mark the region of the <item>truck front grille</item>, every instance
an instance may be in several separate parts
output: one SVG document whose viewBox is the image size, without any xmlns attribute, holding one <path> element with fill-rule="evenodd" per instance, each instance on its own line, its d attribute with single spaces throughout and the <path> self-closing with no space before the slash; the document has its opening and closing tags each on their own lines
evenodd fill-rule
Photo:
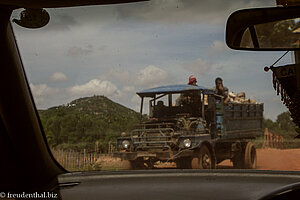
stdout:
<svg viewBox="0 0 300 200">
<path fill-rule="evenodd" d="M 172 142 L 171 137 L 174 132 L 175 131 L 171 128 L 156 128 L 152 129 L 137 129 L 133 131 L 133 135 L 134 134 L 138 135 L 138 137 L 133 138 L 133 143 L 134 145 L 137 150 L 150 149 L 169 149 Z"/>
</svg>

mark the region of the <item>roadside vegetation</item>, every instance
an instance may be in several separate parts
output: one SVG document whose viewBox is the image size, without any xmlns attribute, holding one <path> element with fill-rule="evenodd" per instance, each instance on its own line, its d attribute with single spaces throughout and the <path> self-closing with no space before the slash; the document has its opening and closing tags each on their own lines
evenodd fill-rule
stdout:
<svg viewBox="0 0 300 200">
<path fill-rule="evenodd" d="M 295 137 L 300 134 L 299 133 L 300 129 L 293 123 L 289 110 L 278 115 L 275 121 L 273 121 L 270 119 L 264 119 L 263 122 L 263 129 L 268 128 L 268 131 L 273 134 L 278 135 L 283 137 L 284 139 L 283 144 L 284 142 L 284 148 L 300 148 L 300 140 L 296 138 Z M 257 138 L 254 142 L 254 143 L 257 148 L 261 148 L 263 144 L 264 140 L 264 136 Z"/>
</svg>

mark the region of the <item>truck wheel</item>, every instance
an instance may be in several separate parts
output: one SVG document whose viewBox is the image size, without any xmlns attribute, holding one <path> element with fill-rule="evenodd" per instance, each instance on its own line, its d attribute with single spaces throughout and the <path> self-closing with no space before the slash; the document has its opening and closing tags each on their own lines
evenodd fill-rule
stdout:
<svg viewBox="0 0 300 200">
<path fill-rule="evenodd" d="M 245 160 L 244 167 L 247 169 L 255 169 L 257 166 L 257 162 L 256 149 L 252 143 L 250 142 L 248 142 L 245 148 Z"/>
<path fill-rule="evenodd" d="M 203 145 L 199 150 L 198 155 L 197 157 L 193 158 L 191 163 L 192 167 L 192 169 L 212 169 L 212 159 L 211 154 L 207 146 Z"/>
<path fill-rule="evenodd" d="M 176 162 L 176 168 L 181 169 L 190 169 L 192 168 L 191 164 L 192 160 L 192 158 L 188 157 L 182 157 L 184 158 L 180 158 L 174 162 Z"/>
<path fill-rule="evenodd" d="M 256 150 L 254 146 L 251 142 L 247 142 L 249 143 L 245 143 L 243 146 L 242 152 L 238 155 L 237 155 L 232 159 L 233 165 L 234 168 L 239 169 L 255 169 L 257 164 Z"/>
</svg>

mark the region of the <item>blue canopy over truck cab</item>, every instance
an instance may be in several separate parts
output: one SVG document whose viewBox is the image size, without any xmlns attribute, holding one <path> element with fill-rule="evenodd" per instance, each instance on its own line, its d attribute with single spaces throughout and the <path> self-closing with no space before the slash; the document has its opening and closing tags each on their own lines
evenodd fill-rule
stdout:
<svg viewBox="0 0 300 200">
<path fill-rule="evenodd" d="M 213 100 L 211 95 L 215 95 L 213 91 L 204 87 L 199 86 L 185 85 L 172 85 L 168 86 L 162 86 L 154 88 L 143 90 L 137 93 L 141 98 L 141 109 L 140 111 L 142 115 L 144 100 L 146 98 L 150 98 L 149 105 L 149 118 L 156 118 L 160 120 L 173 118 L 176 117 L 181 116 L 200 117 L 205 118 L 205 112 L 208 108 L 209 103 L 207 102 Z"/>
</svg>

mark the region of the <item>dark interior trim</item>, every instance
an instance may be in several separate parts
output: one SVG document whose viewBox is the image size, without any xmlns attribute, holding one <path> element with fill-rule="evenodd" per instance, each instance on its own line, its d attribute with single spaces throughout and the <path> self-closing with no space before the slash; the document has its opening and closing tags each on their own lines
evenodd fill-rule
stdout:
<svg viewBox="0 0 300 200">
<path fill-rule="evenodd" d="M 29 87 L 11 25 L 10 24 L 10 17 L 13 7 L 0 6 L 0 58 L 1 62 L 0 71 L 0 89 L 1 93 L 0 104 L 0 117 L 2 125 L 0 131 L 0 154 L 4 154 L 1 160 L 0 170 L 1 174 L 1 180 L 0 187 L 2 191 L 43 191 L 51 189 L 57 185 L 57 175 L 67 172 L 56 162 L 50 151 L 40 122 Z"/>
<path fill-rule="evenodd" d="M 23 8 L 49 8 L 70 7 L 79 6 L 96 5 L 119 4 L 124 3 L 140 2 L 145 1 L 150 1 L 148 0 L 1 0 L 0 4 L 6 5 L 15 6 Z"/>
</svg>

